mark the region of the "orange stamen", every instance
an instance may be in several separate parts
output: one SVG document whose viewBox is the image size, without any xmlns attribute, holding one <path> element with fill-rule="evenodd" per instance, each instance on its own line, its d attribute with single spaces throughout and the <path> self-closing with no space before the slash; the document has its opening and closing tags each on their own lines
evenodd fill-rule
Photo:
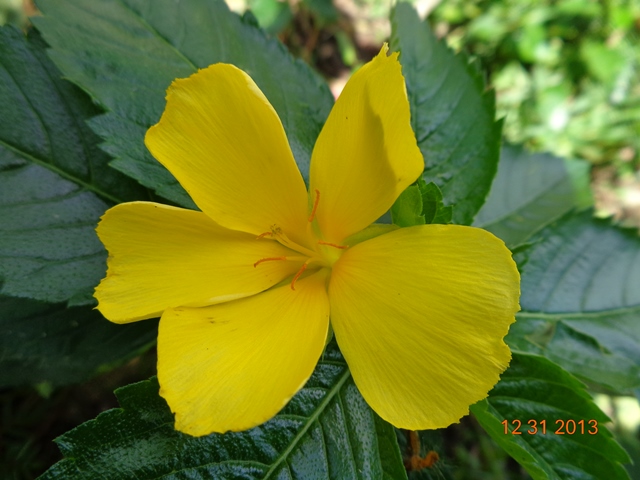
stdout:
<svg viewBox="0 0 640 480">
<path fill-rule="evenodd" d="M 267 236 L 273 236 L 273 233 L 271 232 L 265 232 L 256 237 L 256 239 L 260 239 L 263 238 Z"/>
<path fill-rule="evenodd" d="M 284 260 L 288 259 L 284 256 L 280 257 L 271 257 L 263 258 L 254 263 L 254 268 L 258 266 L 259 264 L 268 261 L 273 261 Z"/>
<path fill-rule="evenodd" d="M 320 193 L 318 189 L 315 189 L 316 196 L 314 204 L 312 211 L 308 220 L 309 223 L 312 222 L 315 216 L 317 209 L 319 203 Z"/>
<path fill-rule="evenodd" d="M 346 249 L 350 247 L 346 246 L 343 246 L 319 240 L 317 243 L 323 245 L 331 246 L 340 249 Z"/>
<path fill-rule="evenodd" d="M 425 457 L 420 457 L 420 441 L 417 432 L 413 431 L 409 431 L 409 437 L 412 456 L 408 459 L 404 459 L 405 467 L 410 471 L 419 471 L 425 468 L 431 468 L 439 461 L 439 454 L 433 450 L 429 451 Z"/>
<path fill-rule="evenodd" d="M 293 278 L 292 282 L 291 283 L 291 289 L 294 290 L 295 290 L 295 283 L 304 272 L 306 270 L 308 263 L 308 261 L 304 263 L 300 269 Z"/>
</svg>

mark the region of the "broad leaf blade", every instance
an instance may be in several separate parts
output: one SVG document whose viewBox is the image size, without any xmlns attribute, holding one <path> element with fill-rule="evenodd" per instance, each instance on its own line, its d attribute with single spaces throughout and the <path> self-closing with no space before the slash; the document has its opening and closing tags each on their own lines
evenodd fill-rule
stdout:
<svg viewBox="0 0 640 480">
<path fill-rule="evenodd" d="M 473 225 L 489 230 L 504 241 L 509 247 L 520 245 L 536 232 L 573 209 L 581 209 L 591 206 L 593 202 L 590 189 L 589 163 L 579 160 L 563 159 L 544 153 L 528 153 L 520 147 L 505 146 L 502 150 L 497 174 L 486 202 L 475 218 Z"/>
<path fill-rule="evenodd" d="M 1 294 L 20 298 L 0 297 L 0 318 L 3 334 L 0 344 L 0 386 L 6 386 L 44 382 L 57 385 L 83 380 L 100 370 L 131 357 L 152 342 L 155 336 L 154 321 L 123 327 L 111 324 L 89 306 L 65 309 L 64 301 L 69 305 L 93 304 L 92 291 L 105 273 L 106 252 L 97 237 L 94 227 L 111 202 L 147 197 L 147 191 L 107 165 L 109 159 L 96 145 L 97 137 L 83 122 L 97 110 L 85 94 L 71 84 L 59 79 L 59 73 L 45 54 L 45 45 L 36 34 L 27 39 L 16 28 L 0 28 L 0 102 L 3 106 L 0 122 L 0 266 Z M 56 303 L 51 305 L 28 299 Z"/>
<path fill-rule="evenodd" d="M 530 239 L 531 243 L 515 256 L 521 270 L 522 310 L 517 316 L 517 321 L 512 327 L 507 340 L 512 347 L 543 354 L 580 378 L 619 393 L 629 393 L 640 386 L 640 239 L 635 231 L 614 227 L 608 220 L 594 219 L 590 210 L 579 214 L 568 214 Z"/>
<path fill-rule="evenodd" d="M 157 330 L 155 321 L 140 322 L 128 325 L 116 325 L 107 321 L 95 310 L 88 307 L 65 308 L 63 304 L 47 304 L 30 300 L 0 296 L 0 330 L 4 333 L 0 338 L 0 387 L 46 383 L 57 386 L 81 381 L 100 371 L 105 371 L 144 350 L 155 341 Z"/>
<path fill-rule="evenodd" d="M 392 480 L 406 478 L 393 428 L 375 416 L 361 397 L 340 354 L 331 348 L 320 363 L 308 383 L 277 416 L 265 424 L 245 432 L 218 434 L 195 438 L 173 430 L 173 416 L 163 399 L 158 396 L 158 385 L 155 379 L 124 387 L 116 392 L 122 408 L 106 412 L 60 437 L 57 442 L 65 458 L 44 474 L 41 479 L 94 479 L 97 471 L 105 478 L 114 480 L 127 478 L 150 479 L 154 478 L 279 479 L 381 478 Z"/>
<path fill-rule="evenodd" d="M 510 367 L 502 376 L 500 381 L 490 393 L 489 398 L 472 406 L 471 411 L 492 438 L 528 471 L 535 480 L 585 479 L 604 478 L 613 480 L 630 478 L 621 464 L 629 462 L 629 458 L 625 451 L 618 445 L 604 425 L 609 420 L 593 402 L 581 383 L 559 367 L 543 357 L 515 352 Z M 573 434 L 567 433 L 573 430 L 573 425 L 557 430 L 563 425 L 556 420 L 573 420 L 577 425 Z M 520 435 L 512 433 L 517 424 L 514 420 L 521 422 Z M 546 421 L 546 433 L 542 434 L 542 420 Z M 506 435 L 502 421 L 507 420 L 508 430 Z M 537 433 L 529 420 L 536 420 Z M 595 424 L 591 420 L 597 422 L 597 432 L 593 429 Z M 555 431 L 565 431 L 561 435 Z M 583 427 L 578 423 L 583 420 Z"/>
<path fill-rule="evenodd" d="M 270 101 L 280 116 L 297 162 L 303 174 L 307 179 L 310 155 L 317 136 L 333 103 L 333 98 L 326 84 L 301 61 L 293 60 L 283 45 L 274 39 L 269 39 L 254 25 L 241 19 L 229 10 L 222 0 L 194 0 L 187 3 L 169 0 L 73 0 L 62 2 L 43 0 L 37 3 L 45 16 L 33 20 L 52 47 L 51 57 L 67 77 L 90 93 L 109 113 L 93 121 L 92 126 L 106 141 L 104 148 L 117 158 L 113 166 L 146 186 L 153 188 L 162 196 L 185 206 L 194 206 L 185 192 L 166 170 L 149 155 L 143 144 L 144 132 L 158 121 L 165 105 L 165 90 L 175 78 L 187 77 L 202 68 L 217 62 L 232 63 L 250 74 Z"/>
<path fill-rule="evenodd" d="M 16 28 L 0 28 L 0 104 L 4 105 L 0 119 L 0 278 L 3 283 L 0 293 L 51 302 L 62 302 L 71 299 L 72 304 L 92 303 L 92 289 L 104 275 L 106 254 L 95 233 L 94 229 L 101 214 L 106 210 L 108 203 L 143 197 L 147 193 L 141 186 L 107 166 L 109 158 L 95 146 L 97 138 L 83 121 L 98 112 L 85 95 L 75 87 L 59 78 L 59 74 L 44 52 L 45 45 L 36 35 L 27 40 Z"/>
<path fill-rule="evenodd" d="M 501 134 L 501 122 L 495 122 L 495 107 L 494 94 L 486 91 L 481 74 L 475 65 L 469 63 L 464 55 L 454 55 L 444 44 L 436 39 L 426 22 L 422 22 L 408 3 L 398 3 L 391 14 L 392 28 L 391 46 L 393 50 L 399 51 L 411 107 L 412 125 L 425 160 L 426 169 L 423 178 L 427 183 L 433 182 L 443 191 L 445 204 L 454 206 L 453 221 L 459 224 L 469 224 L 482 205 L 489 191 L 498 163 Z"/>
</svg>

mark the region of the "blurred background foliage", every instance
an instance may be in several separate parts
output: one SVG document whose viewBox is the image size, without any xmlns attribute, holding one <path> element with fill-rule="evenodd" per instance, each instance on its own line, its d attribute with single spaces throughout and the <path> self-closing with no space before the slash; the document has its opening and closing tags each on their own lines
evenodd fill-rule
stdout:
<svg viewBox="0 0 640 480">
<path fill-rule="evenodd" d="M 600 215 L 614 215 L 622 222 L 640 227 L 640 0 L 410 0 L 422 16 L 428 15 L 435 32 L 455 50 L 464 52 L 486 72 L 488 82 L 497 92 L 497 115 L 504 118 L 504 137 L 507 142 L 525 144 L 529 149 L 585 159 L 592 164 L 593 189 Z M 392 0 L 226 0 L 232 10 L 251 17 L 270 34 L 279 37 L 292 53 L 314 66 L 326 78 L 336 97 L 352 72 L 373 57 L 390 34 L 389 16 Z M 51 390 L 45 386 L 0 391 L 0 479 L 32 479 L 61 457 L 52 439 L 107 409 L 117 407 L 112 391 L 119 386 L 148 378 L 155 373 L 155 354 L 153 350 L 142 357 L 80 385 Z M 524 470 L 487 436 L 472 417 L 439 432 L 421 432 L 418 443 L 410 439 L 408 431 L 397 434 L 412 479 L 529 479 Z M 601 394 L 595 400 L 614 421 L 613 430 L 636 464 L 628 467 L 632 478 L 640 478 L 640 443 L 637 438 L 640 413 L 636 399 L 618 400 Z M 0 24 L 12 23 L 28 29 L 28 16 L 38 13 L 31 0 L 0 0 Z M 412 456 L 430 460 L 414 471 L 410 465 Z"/>
</svg>

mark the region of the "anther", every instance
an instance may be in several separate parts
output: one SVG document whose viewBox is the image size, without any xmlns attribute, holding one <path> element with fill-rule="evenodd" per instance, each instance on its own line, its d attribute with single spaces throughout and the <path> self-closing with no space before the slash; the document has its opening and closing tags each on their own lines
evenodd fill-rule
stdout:
<svg viewBox="0 0 640 480">
<path fill-rule="evenodd" d="M 293 278 L 291 284 L 291 289 L 295 291 L 295 283 L 304 272 L 308 266 L 309 260 L 308 261 L 304 263 L 300 269 Z"/>
<path fill-rule="evenodd" d="M 315 199 L 313 208 L 309 218 L 308 221 L 310 223 L 312 222 L 315 216 L 317 209 L 319 203 L 320 193 L 318 189 L 315 189 L 316 198 Z"/>
<path fill-rule="evenodd" d="M 284 256 L 280 257 L 271 257 L 263 258 L 259 260 L 253 264 L 254 268 L 258 266 L 261 263 L 268 261 L 273 261 L 286 260 L 288 259 Z"/>
<path fill-rule="evenodd" d="M 320 240 L 317 243 L 321 245 L 325 245 L 334 247 L 340 249 L 345 249 L 349 248 L 348 246 L 344 246 L 331 243 Z"/>
</svg>

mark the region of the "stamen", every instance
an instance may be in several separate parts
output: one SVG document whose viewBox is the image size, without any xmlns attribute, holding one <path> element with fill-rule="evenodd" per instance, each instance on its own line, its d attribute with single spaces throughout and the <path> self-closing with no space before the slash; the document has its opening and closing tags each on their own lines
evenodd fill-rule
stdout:
<svg viewBox="0 0 640 480">
<path fill-rule="evenodd" d="M 269 231 L 267 232 L 265 232 L 256 237 L 256 239 L 260 239 L 269 236 L 273 236 L 273 233 Z"/>
<path fill-rule="evenodd" d="M 259 260 L 253 264 L 254 268 L 258 266 L 261 263 L 268 261 L 272 261 L 287 260 L 287 257 L 283 256 L 281 257 L 269 257 L 263 258 Z"/>
<path fill-rule="evenodd" d="M 300 269 L 293 278 L 291 284 L 291 289 L 295 291 L 295 283 L 304 272 L 306 269 L 311 259 L 309 259 L 304 263 Z"/>
<path fill-rule="evenodd" d="M 340 249 L 345 249 L 349 248 L 348 246 L 344 246 L 331 243 L 320 240 L 317 243 L 321 245 L 325 245 L 334 247 Z"/>
<path fill-rule="evenodd" d="M 315 216 L 317 209 L 319 203 L 320 193 L 318 189 L 315 189 L 316 196 L 313 208 L 309 218 L 308 221 L 310 223 L 312 222 Z"/>
</svg>

